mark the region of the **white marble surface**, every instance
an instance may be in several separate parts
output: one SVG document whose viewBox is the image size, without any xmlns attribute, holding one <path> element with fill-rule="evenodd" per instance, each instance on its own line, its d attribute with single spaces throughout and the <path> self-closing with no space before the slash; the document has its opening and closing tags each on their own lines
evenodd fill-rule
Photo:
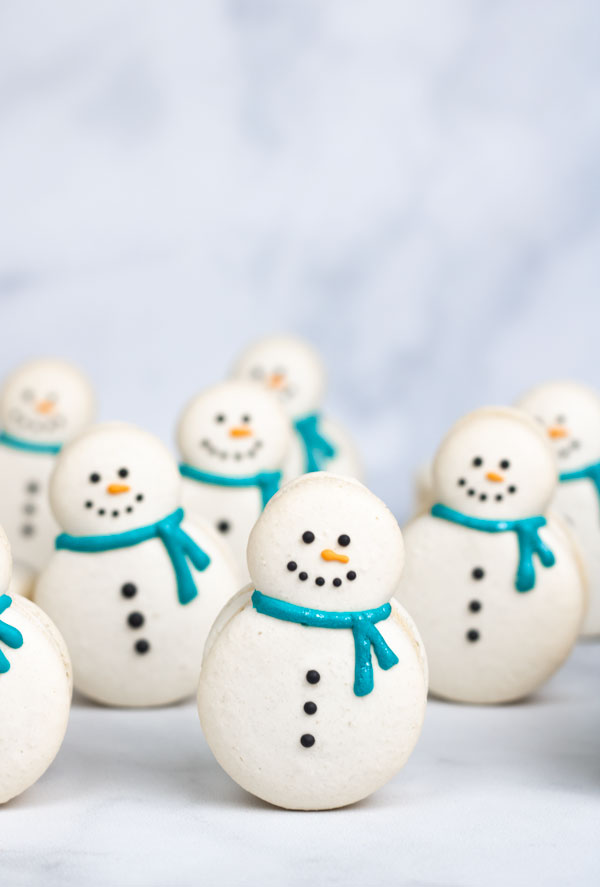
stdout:
<svg viewBox="0 0 600 887">
<path fill-rule="evenodd" d="M 0 373 L 31 354 L 61 352 L 85 365 L 101 392 L 102 416 L 136 420 L 170 441 L 175 415 L 192 391 L 219 378 L 248 337 L 288 327 L 311 338 L 322 349 L 331 373 L 329 409 L 353 427 L 365 452 L 372 486 L 402 515 L 407 512 L 411 470 L 429 454 L 452 418 L 483 401 L 510 401 L 524 386 L 548 376 L 575 375 L 598 385 L 600 198 L 598 179 L 600 124 L 599 5 L 593 0 L 486 3 L 335 0 L 164 2 L 6 0 L 0 12 L 0 314 L 3 332 Z"/>
<path fill-rule="evenodd" d="M 260 885 L 264 887 L 331 885 L 382 887 L 508 887 L 587 887 L 600 882 L 600 757 L 599 646 L 581 645 L 566 667 L 534 699 L 519 705 L 485 708 L 430 703 L 421 740 L 403 772 L 377 794 L 352 808 L 326 813 L 291 813 L 269 807 L 241 791 L 216 764 L 202 737 L 194 705 L 151 711 L 117 711 L 79 704 L 74 707 L 65 743 L 53 767 L 33 789 L 0 810 L 0 854 L 3 883 L 12 887 L 72 887 L 209 885 Z"/>
</svg>

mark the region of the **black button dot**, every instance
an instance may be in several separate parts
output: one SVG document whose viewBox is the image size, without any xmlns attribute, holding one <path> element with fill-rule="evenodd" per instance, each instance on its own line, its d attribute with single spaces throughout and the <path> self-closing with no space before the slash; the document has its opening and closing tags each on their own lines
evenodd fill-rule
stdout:
<svg viewBox="0 0 600 887">
<path fill-rule="evenodd" d="M 356 572 L 351 570 L 347 574 L 347 578 L 349 581 L 353 581 L 356 577 Z"/>
<path fill-rule="evenodd" d="M 315 580 L 316 585 L 321 586 L 325 584 L 325 579 L 322 577 L 317 577 Z"/>
<path fill-rule="evenodd" d="M 472 600 L 469 604 L 469 610 L 472 612 L 478 612 L 481 610 L 482 606 L 481 602 L 477 600 Z"/>
<path fill-rule="evenodd" d="M 35 494 L 40 491 L 38 490 L 40 489 L 39 484 L 35 481 L 31 481 L 27 483 L 26 487 L 26 491 L 31 494 Z"/>
<path fill-rule="evenodd" d="M 333 582 L 332 584 L 336 587 L 337 587 L 341 586 L 342 582 L 343 581 L 339 578 L 334 578 Z"/>
<path fill-rule="evenodd" d="M 32 503 L 28 503 L 24 505 L 23 510 L 25 514 L 30 514 L 28 515 L 34 514 L 36 510 L 36 506 Z"/>
<path fill-rule="evenodd" d="M 305 572 L 303 571 L 298 574 L 298 578 L 303 581 L 304 581 L 308 578 L 308 574 Z"/>
<path fill-rule="evenodd" d="M 351 540 L 349 536 L 345 534 L 343 534 L 338 537 L 338 544 L 343 547 L 345 547 L 349 545 Z"/>
<path fill-rule="evenodd" d="M 139 612 L 135 611 L 128 615 L 127 619 L 128 625 L 132 628 L 138 628 L 143 625 L 145 620 L 143 614 Z"/>
<path fill-rule="evenodd" d="M 222 520 L 217 523 L 217 527 L 218 531 L 222 533 L 226 533 L 229 532 L 230 528 L 230 524 L 227 520 Z"/>
<path fill-rule="evenodd" d="M 309 531 L 305 531 L 302 536 L 302 540 L 307 544 L 309 544 L 313 542 L 315 538 L 315 536 L 313 532 Z"/>
<path fill-rule="evenodd" d="M 311 734 L 303 734 L 300 739 L 301 745 L 306 748 L 312 747 L 315 743 L 315 737 Z"/>
<path fill-rule="evenodd" d="M 150 645 L 148 641 L 144 639 L 140 639 L 135 643 L 134 648 L 138 654 L 144 654 L 148 652 L 150 648 Z"/>
<path fill-rule="evenodd" d="M 291 572 L 295 571 L 297 568 L 297 563 L 293 561 L 291 561 L 287 563 L 287 569 Z"/>
<path fill-rule="evenodd" d="M 472 571 L 471 575 L 473 579 L 478 580 L 482 580 L 480 579 L 484 578 L 485 572 L 482 567 L 475 567 Z"/>
<path fill-rule="evenodd" d="M 481 634 L 475 629 L 471 629 L 467 631 L 466 636 L 467 640 L 471 642 L 475 642 L 479 640 Z"/>
<path fill-rule="evenodd" d="M 123 584 L 121 588 L 121 593 L 123 597 L 127 598 L 131 598 L 135 596 L 137 592 L 137 588 L 136 585 L 130 582 L 126 582 L 128 583 Z"/>
<path fill-rule="evenodd" d="M 21 531 L 22 535 L 28 537 L 33 535 L 35 531 L 33 526 L 30 524 L 26 524 L 22 526 Z"/>
<path fill-rule="evenodd" d="M 305 713 L 309 715 L 315 714 L 317 710 L 317 704 L 311 701 L 307 701 L 303 707 Z"/>
<path fill-rule="evenodd" d="M 318 671 L 314 670 L 309 670 L 306 674 L 306 679 L 308 683 L 313 684 L 317 684 L 320 680 L 320 675 Z"/>
</svg>

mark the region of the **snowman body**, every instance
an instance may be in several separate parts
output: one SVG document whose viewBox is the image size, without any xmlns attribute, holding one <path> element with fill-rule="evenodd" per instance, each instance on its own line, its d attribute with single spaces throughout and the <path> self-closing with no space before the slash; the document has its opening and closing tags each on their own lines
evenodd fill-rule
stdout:
<svg viewBox="0 0 600 887">
<path fill-rule="evenodd" d="M 60 627 L 71 654 L 76 688 L 88 697 L 107 705 L 146 706 L 166 704 L 191 695 L 196 688 L 201 662 L 204 641 L 217 613 L 239 584 L 239 578 L 220 542 L 206 531 L 185 520 L 180 525 L 212 559 L 203 572 L 191 568 L 199 595 L 186 604 L 179 603 L 174 569 L 163 544 L 159 539 L 151 539 L 128 548 L 94 553 L 57 550 L 38 580 L 35 592 L 36 601 Z"/>
<path fill-rule="evenodd" d="M 29 601 L 17 595 L 12 598 L 10 606 L 0 614 L 0 620 L 21 633 L 24 643 L 17 649 L 9 649 L 0 639 L 0 649 L 10 663 L 9 669 L 0 674 L 0 708 L 2 712 L 0 727 L 0 803 L 4 803 L 27 789 L 43 774 L 58 752 L 66 730 L 70 708 L 72 685 L 69 656 L 63 640 L 55 627 L 41 610 Z"/>
<path fill-rule="evenodd" d="M 188 513 L 201 515 L 222 538 L 226 542 L 240 567 L 245 573 L 245 561 L 247 542 L 251 530 L 262 509 L 262 497 L 258 487 L 225 487 L 183 478 L 183 505 Z"/>
<path fill-rule="evenodd" d="M 595 487 L 588 478 L 559 483 L 553 503 L 556 510 L 563 518 L 569 529 L 573 534 L 575 542 L 579 549 L 587 577 L 590 592 L 587 610 L 582 626 L 582 635 L 593 636 L 600 634 L 600 552 L 600 499 Z"/>
<path fill-rule="evenodd" d="M 463 702 L 498 703 L 526 696 L 547 679 L 562 663 L 572 648 L 584 614 L 586 600 L 584 584 L 570 538 L 560 522 L 551 517 L 539 533 L 556 558 L 554 566 L 546 569 L 537 561 L 535 586 L 527 592 L 516 591 L 515 579 L 520 549 L 515 533 L 486 533 L 448 522 L 427 514 L 416 519 L 405 528 L 406 561 L 397 596 L 417 623 L 428 653 L 431 692 L 437 696 Z"/>
<path fill-rule="evenodd" d="M 427 690 L 427 668 L 422 643 L 411 619 L 398 603 L 388 603 L 403 563 L 402 537 L 396 521 L 381 501 L 355 480 L 321 472 L 304 475 L 283 487 L 269 502 L 252 531 L 248 546 L 248 565 L 253 584 L 230 601 L 218 617 L 207 640 L 198 691 L 198 707 L 204 734 L 219 763 L 242 787 L 270 803 L 289 809 L 331 809 L 356 802 L 382 786 L 403 766 L 417 741 L 424 714 Z"/>
<path fill-rule="evenodd" d="M 324 809 L 352 804 L 386 783 L 390 773 L 400 769 L 411 753 L 420 732 L 424 711 L 423 698 L 426 691 L 424 655 L 411 620 L 396 603 L 390 618 L 378 629 L 400 662 L 385 672 L 374 663 L 374 690 L 364 698 L 354 695 L 354 646 L 351 632 L 302 626 L 277 620 L 256 612 L 249 600 L 212 640 L 203 665 L 199 710 L 205 735 L 221 766 L 245 789 L 275 805 L 296 809 Z M 303 742 L 314 740 L 310 747 L 303 746 Z"/>
</svg>

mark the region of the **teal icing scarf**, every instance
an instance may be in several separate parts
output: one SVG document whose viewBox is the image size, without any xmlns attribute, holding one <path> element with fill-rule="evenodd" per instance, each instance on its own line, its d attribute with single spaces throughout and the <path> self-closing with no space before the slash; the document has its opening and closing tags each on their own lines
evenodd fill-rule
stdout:
<svg viewBox="0 0 600 887">
<path fill-rule="evenodd" d="M 0 618 L 0 641 L 13 649 L 19 649 L 23 644 L 23 636 L 19 630 L 7 624 Z M 0 595 L 0 615 L 12 605 L 12 598 L 6 594 Z M 9 661 L 0 649 L 0 674 L 6 673 L 11 667 Z"/>
<path fill-rule="evenodd" d="M 584 479 L 591 480 L 595 487 L 599 499 L 600 501 L 600 462 L 598 462 L 574 471 L 559 473 L 559 482 L 571 482 L 569 481 Z"/>
<path fill-rule="evenodd" d="M 391 605 L 387 603 L 375 609 L 360 611 L 328 611 L 306 608 L 265 595 L 256 589 L 252 596 L 253 607 L 260 613 L 274 618 L 307 626 L 331 629 L 348 629 L 352 631 L 355 649 L 354 692 L 356 696 L 366 696 L 373 690 L 374 684 L 371 648 L 372 645 L 379 665 L 384 670 L 388 670 L 399 662 L 398 657 L 389 647 L 375 625 L 389 617 L 391 612 Z"/>
<path fill-rule="evenodd" d="M 294 421 L 294 426 L 302 440 L 306 457 L 306 473 L 322 470 L 327 459 L 333 458 L 336 454 L 336 449 L 323 435 L 319 430 L 320 416 L 317 412 Z"/>
<path fill-rule="evenodd" d="M 516 533 L 519 546 L 519 562 L 515 582 L 516 589 L 520 592 L 527 592 L 535 587 L 535 570 L 532 555 L 537 554 L 542 565 L 548 568 L 555 564 L 555 555 L 539 536 L 539 529 L 547 524 L 546 517 L 538 516 L 517 520 L 486 520 L 469 516 L 438 503 L 433 506 L 431 510 L 432 515 L 471 529 L 491 533 L 512 531 Z"/>
<path fill-rule="evenodd" d="M 185 605 L 195 598 L 198 593 L 187 559 L 189 559 L 197 570 L 203 571 L 210 565 L 210 558 L 180 526 L 185 512 L 180 508 L 158 522 L 120 533 L 94 536 L 74 536 L 64 533 L 58 536 L 55 542 L 55 548 L 81 552 L 96 553 L 130 547 L 158 537 L 162 542 L 172 563 L 176 578 L 179 603 Z"/>
<path fill-rule="evenodd" d="M 203 483 L 229 487 L 257 487 L 261 493 L 263 509 L 274 494 L 278 491 L 281 478 L 281 472 L 260 472 L 254 475 L 242 477 L 232 477 L 206 472 L 184 463 L 179 466 L 181 476 Z"/>
<path fill-rule="evenodd" d="M 0 444 L 16 449 L 35 453 L 52 454 L 57 455 L 61 449 L 61 444 L 39 443 L 31 442 L 21 438 L 16 437 L 4 431 L 0 431 Z"/>
</svg>

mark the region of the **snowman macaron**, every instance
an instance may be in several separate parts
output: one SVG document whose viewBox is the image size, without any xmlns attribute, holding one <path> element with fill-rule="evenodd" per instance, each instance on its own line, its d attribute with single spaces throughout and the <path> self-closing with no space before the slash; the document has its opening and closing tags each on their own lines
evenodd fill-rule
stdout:
<svg viewBox="0 0 600 887">
<path fill-rule="evenodd" d="M 560 473 L 553 503 L 572 531 L 580 549 L 588 578 L 590 595 L 588 611 L 581 632 L 588 636 L 600 635 L 600 397 L 592 390 L 579 383 L 564 381 L 546 383 L 535 388 L 521 398 L 517 404 L 542 425 L 555 452 Z"/>
<path fill-rule="evenodd" d="M 177 440 L 183 459 L 180 469 L 183 479 L 183 504 L 191 514 L 198 514 L 207 519 L 229 544 L 244 574 L 246 570 L 246 548 L 250 531 L 265 505 L 279 488 L 282 467 L 292 436 L 287 415 L 273 393 L 254 383 L 243 381 L 228 381 L 203 391 L 190 402 L 183 412 L 178 425 Z"/>
<path fill-rule="evenodd" d="M 214 618 L 240 584 L 240 576 L 229 550 L 211 529 L 185 516 L 181 503 L 181 483 L 177 465 L 163 444 L 148 432 L 127 424 L 110 423 L 94 426 L 66 447 L 60 456 L 50 482 L 50 497 L 55 516 L 64 531 L 56 540 L 56 550 L 36 584 L 35 599 L 60 627 L 72 655 L 75 687 L 90 698 L 109 705 L 148 706 L 171 703 L 190 695 L 196 689 L 204 641 Z"/>
<path fill-rule="evenodd" d="M 48 498 L 48 481 L 61 446 L 91 422 L 94 411 L 94 399 L 90 384 L 76 367 L 58 359 L 39 359 L 21 366 L 10 375 L 4 384 L 0 397 L 0 520 L 10 540 L 14 562 L 11 593 L 29 594 L 35 577 L 51 554 L 58 527 L 51 513 Z"/>
<path fill-rule="evenodd" d="M 218 618 L 207 642 L 198 691 L 199 714 L 205 737 L 222 768 L 246 790 L 275 805 L 291 809 L 319 810 L 344 806 L 364 798 L 386 783 L 406 762 L 418 739 L 426 705 L 427 675 L 425 656 L 417 631 L 405 610 L 390 600 L 402 571 L 404 556 L 401 532 L 394 517 L 382 502 L 356 480 L 315 472 L 288 483 L 267 505 L 249 537 L 248 563 L 252 584 L 229 603 Z"/>
<path fill-rule="evenodd" d="M 262 383 L 277 394 L 292 422 L 294 436 L 284 468 L 284 480 L 288 480 L 307 472 L 325 470 L 345 475 L 359 477 L 362 473 L 356 448 L 345 430 L 320 413 L 325 390 L 325 371 L 319 355 L 308 343 L 296 337 L 279 335 L 266 338 L 253 343 L 243 352 L 234 369 L 233 376 Z"/>
<path fill-rule="evenodd" d="M 404 530 L 407 563 L 396 595 L 417 623 L 427 649 L 432 693 L 450 700 L 475 703 L 501 703 L 525 697 L 550 676 L 567 657 L 576 639 L 586 607 L 585 583 L 572 540 L 564 526 L 547 510 L 557 483 L 556 461 L 545 434 L 523 411 L 507 408 L 484 408 L 467 415 L 452 428 L 438 450 L 433 466 L 433 489 L 436 502 L 429 513 L 416 518 Z"/>
<path fill-rule="evenodd" d="M 35 604 L 21 596 L 5 593 L 10 581 L 11 557 L 6 535 L 0 528 L 0 708 L 2 715 L 0 722 L 0 805 L 20 794 L 37 781 L 53 761 L 63 741 L 69 716 L 72 691 L 71 667 L 68 652 L 61 636 L 48 617 Z"/>
</svg>

